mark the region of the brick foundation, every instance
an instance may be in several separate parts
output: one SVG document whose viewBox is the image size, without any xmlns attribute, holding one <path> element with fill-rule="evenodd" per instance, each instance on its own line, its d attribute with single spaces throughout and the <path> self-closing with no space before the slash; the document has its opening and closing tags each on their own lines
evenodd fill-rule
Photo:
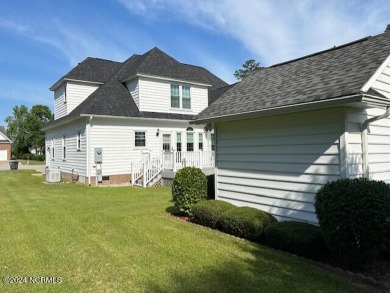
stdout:
<svg viewBox="0 0 390 293">
<path fill-rule="evenodd" d="M 7 150 L 7 157 L 8 155 L 7 159 L 8 161 L 11 160 L 11 144 L 7 143 L 1 143 L 0 146 L 0 150 Z"/>
<path fill-rule="evenodd" d="M 131 183 L 131 174 L 122 174 L 120 175 L 115 175 L 103 176 L 103 181 L 100 183 L 98 183 L 98 186 L 102 186 L 110 185 Z M 74 175 L 72 179 L 72 173 L 61 172 L 61 180 L 67 182 L 79 182 L 84 184 L 88 184 L 88 177 L 78 176 Z M 92 186 L 96 186 L 96 177 L 92 175 L 90 181 Z"/>
</svg>

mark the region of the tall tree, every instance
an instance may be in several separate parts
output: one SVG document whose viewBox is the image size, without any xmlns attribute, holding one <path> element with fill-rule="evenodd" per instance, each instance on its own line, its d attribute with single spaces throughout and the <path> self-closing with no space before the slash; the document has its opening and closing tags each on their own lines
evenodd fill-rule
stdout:
<svg viewBox="0 0 390 293">
<path fill-rule="evenodd" d="M 260 63 L 255 61 L 254 59 L 249 59 L 243 64 L 241 69 L 239 69 L 234 72 L 234 76 L 239 80 L 241 80 L 248 76 L 251 72 L 261 69 Z"/>
<path fill-rule="evenodd" d="M 11 116 L 6 117 L 5 121 L 7 124 L 7 132 L 10 138 L 13 142 L 14 152 L 17 156 L 29 152 L 29 147 L 34 147 L 44 149 L 45 136 L 41 129 L 51 118 L 52 116 L 50 109 L 44 105 L 36 105 L 32 107 L 30 111 L 26 105 L 22 105 L 13 107 L 13 112 Z"/>
</svg>

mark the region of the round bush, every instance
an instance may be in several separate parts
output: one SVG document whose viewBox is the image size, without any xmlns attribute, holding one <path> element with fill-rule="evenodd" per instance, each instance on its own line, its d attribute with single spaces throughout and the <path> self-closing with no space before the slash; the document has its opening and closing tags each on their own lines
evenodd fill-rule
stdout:
<svg viewBox="0 0 390 293">
<path fill-rule="evenodd" d="M 285 251 L 310 258 L 320 258 L 327 250 L 324 238 L 320 227 L 311 224 L 295 221 L 284 221 L 269 224 L 265 229 L 265 237 L 267 241 L 272 247 Z"/>
<path fill-rule="evenodd" d="M 221 214 L 218 221 L 217 226 L 220 229 L 224 232 L 240 237 L 255 241 L 262 239 L 264 235 L 264 229 L 267 225 L 271 223 L 276 222 L 276 219 L 271 215 L 263 211 L 254 208 L 248 207 L 236 207 L 238 208 L 231 209 Z"/>
<path fill-rule="evenodd" d="M 177 172 L 173 181 L 172 190 L 173 201 L 175 206 L 179 211 L 188 215 L 191 215 L 191 206 L 207 198 L 207 180 L 206 176 L 199 168 L 191 167 L 187 167 L 182 169 Z"/>
<path fill-rule="evenodd" d="M 350 268 L 360 267 L 373 260 L 377 257 L 384 251 L 386 244 L 386 235 L 389 228 L 390 216 L 390 186 L 386 182 L 361 179 L 342 179 L 337 181 L 326 183 L 317 193 L 315 201 L 315 207 L 320 226 L 323 232 L 325 240 L 329 248 L 344 265 Z"/>
<path fill-rule="evenodd" d="M 202 201 L 192 206 L 192 215 L 191 220 L 196 223 L 205 226 L 215 229 L 219 218 L 221 214 L 236 207 L 232 204 L 224 201 L 214 200 L 208 200 L 206 201 Z"/>
</svg>

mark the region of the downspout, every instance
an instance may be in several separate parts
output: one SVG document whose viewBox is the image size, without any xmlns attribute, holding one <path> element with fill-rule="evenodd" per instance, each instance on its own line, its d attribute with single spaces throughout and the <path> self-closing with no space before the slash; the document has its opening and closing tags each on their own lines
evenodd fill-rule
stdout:
<svg viewBox="0 0 390 293">
<path fill-rule="evenodd" d="M 390 107 L 387 107 L 386 111 L 384 114 L 370 118 L 364 121 L 361 125 L 361 129 L 362 151 L 363 171 L 363 177 L 365 178 L 369 178 L 369 174 L 368 153 L 368 133 L 367 129 L 369 124 L 376 121 L 386 118 L 390 116 Z"/>
</svg>

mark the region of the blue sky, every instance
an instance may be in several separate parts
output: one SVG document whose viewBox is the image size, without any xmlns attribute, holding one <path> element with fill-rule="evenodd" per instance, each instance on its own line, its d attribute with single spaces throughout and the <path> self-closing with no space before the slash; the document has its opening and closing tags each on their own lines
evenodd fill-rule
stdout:
<svg viewBox="0 0 390 293">
<path fill-rule="evenodd" d="M 36 0 L 24 1 L 3 1 L 0 13 L 0 125 L 5 125 L 4 118 L 11 114 L 13 106 L 24 104 L 30 107 L 36 104 L 45 104 L 53 108 L 53 93 L 48 90 L 50 86 L 79 62 L 89 56 L 122 61 L 134 53 L 141 54 L 156 46 L 181 62 L 203 66 L 229 83 L 234 82 L 233 72 L 240 67 L 245 60 L 252 58 L 260 62 L 263 67 L 295 58 L 370 35 L 382 33 L 390 22 L 390 1 L 386 0 L 329 0 L 325 1 L 309 0 L 238 0 L 102 0 L 98 1 L 86 0 L 51 1 L 47 0 Z"/>
</svg>

